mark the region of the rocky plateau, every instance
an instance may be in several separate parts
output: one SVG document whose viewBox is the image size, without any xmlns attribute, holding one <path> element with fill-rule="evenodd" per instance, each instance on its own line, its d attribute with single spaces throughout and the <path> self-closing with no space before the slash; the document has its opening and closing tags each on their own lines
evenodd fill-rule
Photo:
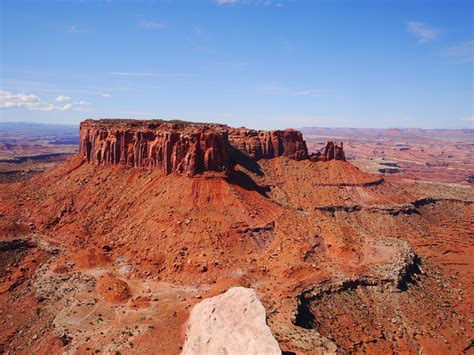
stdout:
<svg viewBox="0 0 474 355">
<path fill-rule="evenodd" d="M 208 171 L 228 173 L 235 164 L 242 163 L 242 156 L 252 159 L 269 159 L 281 156 L 297 160 L 308 159 L 308 153 L 305 142 L 300 132 L 289 129 L 284 131 L 259 131 L 244 129 L 234 129 L 223 125 L 211 124 L 190 124 L 185 122 L 145 121 L 124 121 L 104 120 L 100 121 L 86 120 L 80 124 L 80 152 L 88 162 L 92 162 L 98 165 L 117 165 L 127 167 L 159 168 L 167 175 L 172 173 L 192 176 Z"/>
</svg>

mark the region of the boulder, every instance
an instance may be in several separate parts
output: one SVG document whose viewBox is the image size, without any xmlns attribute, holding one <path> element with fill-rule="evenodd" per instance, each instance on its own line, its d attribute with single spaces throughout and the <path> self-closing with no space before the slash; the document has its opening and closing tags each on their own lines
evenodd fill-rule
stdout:
<svg viewBox="0 0 474 355">
<path fill-rule="evenodd" d="M 254 290 L 242 287 L 233 287 L 223 294 L 203 300 L 193 308 L 189 319 L 185 342 L 181 354 L 186 355 L 211 354 L 247 354 L 271 354 L 280 355 L 281 351 L 266 322 L 266 314 L 263 306 L 258 299 Z"/>
</svg>

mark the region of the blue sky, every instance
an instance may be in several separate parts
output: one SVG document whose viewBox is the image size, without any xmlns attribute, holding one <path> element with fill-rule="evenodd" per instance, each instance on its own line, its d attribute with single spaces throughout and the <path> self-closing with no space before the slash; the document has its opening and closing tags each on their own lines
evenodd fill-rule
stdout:
<svg viewBox="0 0 474 355">
<path fill-rule="evenodd" d="M 262 0 L 155 1 L 140 0 L 50 1 L 1 0 L 1 44 L 0 121 L 24 121 L 66 123 L 77 123 L 86 118 L 114 117 L 178 119 L 227 123 L 231 125 L 266 129 L 304 126 L 462 128 L 473 128 L 473 88 L 474 2 L 461 0 L 410 0 L 334 1 Z"/>
</svg>

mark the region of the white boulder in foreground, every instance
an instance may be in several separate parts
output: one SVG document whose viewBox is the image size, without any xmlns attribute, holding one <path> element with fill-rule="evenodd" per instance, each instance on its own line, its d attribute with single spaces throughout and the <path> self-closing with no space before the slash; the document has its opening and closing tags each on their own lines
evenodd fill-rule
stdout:
<svg viewBox="0 0 474 355">
<path fill-rule="evenodd" d="M 223 294 L 205 300 L 194 306 L 190 315 L 185 343 L 182 351 L 182 355 L 215 354 L 247 354 L 282 354 L 279 346 L 266 323 L 266 314 L 263 306 L 258 299 L 254 290 L 242 287 L 233 287 Z"/>
</svg>

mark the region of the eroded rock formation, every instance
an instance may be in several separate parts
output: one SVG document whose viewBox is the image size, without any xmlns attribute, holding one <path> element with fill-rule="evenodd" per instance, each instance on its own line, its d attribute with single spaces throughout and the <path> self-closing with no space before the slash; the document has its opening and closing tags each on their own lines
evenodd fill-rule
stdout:
<svg viewBox="0 0 474 355">
<path fill-rule="evenodd" d="M 308 152 L 305 141 L 302 136 L 301 132 L 292 129 L 271 131 L 259 131 L 242 128 L 238 129 L 233 129 L 229 131 L 229 139 L 231 144 L 240 151 L 252 158 L 257 159 L 268 159 L 283 156 L 291 159 L 300 160 L 308 159 Z"/>
<path fill-rule="evenodd" d="M 318 152 L 313 154 L 308 158 L 313 161 L 324 161 L 337 160 L 341 160 L 346 161 L 345 154 L 343 148 L 343 142 L 340 143 L 340 145 L 332 141 L 328 141 L 325 146 L 322 152 Z"/>
<path fill-rule="evenodd" d="M 228 173 L 235 164 L 239 163 L 239 156 L 230 153 L 236 150 L 252 159 L 273 158 L 281 156 L 297 160 L 308 159 L 308 153 L 306 145 L 300 132 L 291 129 L 272 131 L 258 131 L 246 129 L 234 129 L 224 125 L 192 123 L 177 121 L 162 121 L 158 120 L 148 121 L 118 120 L 85 120 L 80 127 L 80 152 L 87 161 L 100 165 L 117 165 L 127 167 L 161 168 L 166 175 L 173 173 L 191 176 L 208 171 L 212 171 Z"/>
<path fill-rule="evenodd" d="M 172 173 L 192 176 L 208 171 L 229 173 L 235 164 L 240 164 L 246 159 L 256 160 L 277 158 L 281 156 L 295 160 L 304 160 L 309 159 L 313 161 L 345 160 L 342 141 L 339 145 L 331 141 L 327 142 L 324 151 L 309 155 L 307 147 L 301 132 L 291 129 L 270 131 L 254 130 L 243 128 L 232 128 L 225 125 L 155 120 L 145 121 L 108 119 L 106 120 L 86 120 L 80 124 L 80 152 L 87 161 L 100 165 L 117 165 L 127 167 L 159 168 L 167 175 Z"/>
<path fill-rule="evenodd" d="M 100 165 L 118 165 L 128 167 L 138 167 L 161 168 L 166 175 L 173 173 L 184 174 L 191 176 L 207 171 L 227 172 L 231 167 L 227 132 L 219 125 L 191 124 L 180 122 L 149 121 L 113 120 L 102 120 L 98 121 L 86 120 L 80 125 L 80 151 L 88 161 Z"/>
</svg>

